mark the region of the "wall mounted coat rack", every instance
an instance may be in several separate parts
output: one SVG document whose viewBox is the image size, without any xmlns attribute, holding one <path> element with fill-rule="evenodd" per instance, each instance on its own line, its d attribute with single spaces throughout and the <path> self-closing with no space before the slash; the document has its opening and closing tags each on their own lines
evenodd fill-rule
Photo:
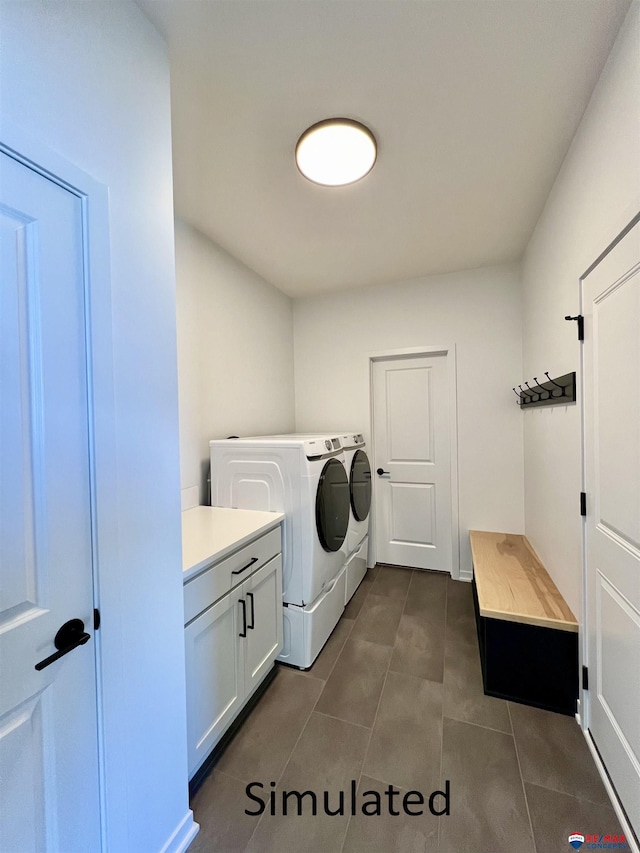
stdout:
<svg viewBox="0 0 640 853">
<path fill-rule="evenodd" d="M 524 381 L 524 387 L 520 385 L 512 389 L 516 395 L 518 404 L 523 408 L 561 404 L 567 404 L 576 400 L 576 373 L 572 372 L 553 379 L 550 378 L 549 373 L 545 372 L 547 379 L 541 382 L 537 377 L 533 377 L 534 386 Z"/>
</svg>

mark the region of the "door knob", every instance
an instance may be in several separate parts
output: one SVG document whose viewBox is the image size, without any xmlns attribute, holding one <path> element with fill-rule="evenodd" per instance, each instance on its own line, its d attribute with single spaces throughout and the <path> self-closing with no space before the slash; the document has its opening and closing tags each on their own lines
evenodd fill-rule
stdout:
<svg viewBox="0 0 640 853">
<path fill-rule="evenodd" d="M 380 466 L 378 469 L 377 467 L 377 473 L 380 477 L 381 476 L 385 474 L 390 474 L 390 472 L 388 471 L 383 470 Z"/>
<path fill-rule="evenodd" d="M 35 669 L 39 671 L 45 668 L 79 646 L 85 644 L 90 639 L 90 635 L 84 631 L 84 622 L 79 619 L 72 619 L 62 625 L 56 634 L 54 640 L 54 644 L 58 651 L 35 665 Z"/>
</svg>

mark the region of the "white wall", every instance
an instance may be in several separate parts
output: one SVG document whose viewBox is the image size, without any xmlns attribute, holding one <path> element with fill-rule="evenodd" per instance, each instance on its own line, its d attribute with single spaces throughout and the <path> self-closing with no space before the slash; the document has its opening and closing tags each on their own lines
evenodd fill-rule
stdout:
<svg viewBox="0 0 640 853">
<path fill-rule="evenodd" d="M 292 431 L 294 423 L 293 363 L 293 321 L 292 300 L 280 292 L 181 219 L 176 219 L 177 314 L 182 490 L 197 488 L 200 503 L 206 498 L 205 482 L 209 461 L 209 440 L 235 435 L 272 434 Z"/>
<path fill-rule="evenodd" d="M 575 323 L 564 322 L 564 315 L 579 313 L 579 278 L 640 208 L 640 3 L 633 2 L 528 247 L 523 264 L 524 326 L 524 374 L 527 378 L 547 369 L 552 376 L 579 369 L 580 354 Z M 527 535 L 575 614 L 581 616 L 582 552 L 578 497 L 581 487 L 581 421 L 579 404 L 565 407 L 539 408 L 523 413 L 525 429 L 525 498 Z"/>
<path fill-rule="evenodd" d="M 109 188 L 113 343 L 113 387 L 116 411 L 113 458 L 102 461 L 98 474 L 106 472 L 115 500 L 97 504 L 102 519 L 107 518 L 115 534 L 100 555 L 99 576 L 101 627 L 108 849 L 118 853 L 176 850 L 185 843 L 193 825 L 188 807 L 181 558 L 173 216 L 168 58 L 162 39 L 131 2 L 34 2 L 2 3 L 0 35 L 2 115 Z"/>
<path fill-rule="evenodd" d="M 368 383 L 367 354 L 391 349 L 455 343 L 457 353 L 459 490 L 461 571 L 471 570 L 468 530 L 473 528 L 523 533 L 523 472 L 522 417 L 511 389 L 522 377 L 522 308 L 518 268 L 511 265 L 430 277 L 370 289 L 294 300 L 294 339 L 297 430 L 363 430 L 369 438 Z"/>
</svg>

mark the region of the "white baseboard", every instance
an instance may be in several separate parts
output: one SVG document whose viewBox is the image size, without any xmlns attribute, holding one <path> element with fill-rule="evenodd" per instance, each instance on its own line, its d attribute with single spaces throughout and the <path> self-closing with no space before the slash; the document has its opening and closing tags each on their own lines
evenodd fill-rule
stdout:
<svg viewBox="0 0 640 853">
<path fill-rule="evenodd" d="M 473 570 L 463 570 L 461 567 L 458 580 L 470 583 L 473 578 Z"/>
<path fill-rule="evenodd" d="M 582 729 L 585 738 L 612 805 L 617 817 L 624 832 L 626 842 L 631 853 L 640 853 L 640 848 L 636 842 L 633 830 L 623 810 L 600 757 L 587 730 Z"/>
<path fill-rule="evenodd" d="M 199 825 L 194 820 L 192 811 L 189 810 L 174 832 L 162 848 L 161 853 L 185 853 L 199 831 Z"/>
</svg>

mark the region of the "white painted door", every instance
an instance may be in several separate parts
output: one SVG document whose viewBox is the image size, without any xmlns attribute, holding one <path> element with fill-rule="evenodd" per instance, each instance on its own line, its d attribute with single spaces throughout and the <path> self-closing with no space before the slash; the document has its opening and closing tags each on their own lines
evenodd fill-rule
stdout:
<svg viewBox="0 0 640 853">
<path fill-rule="evenodd" d="M 244 702 L 245 694 L 244 669 L 247 605 L 242 597 L 242 586 L 239 586 L 206 610 L 185 627 L 186 680 L 187 688 L 187 724 L 189 777 L 193 775 L 218 741 Z"/>
<path fill-rule="evenodd" d="M 82 215 L 80 198 L 0 151 L 0 773 L 0 851 L 86 853 L 100 849 L 95 651 L 93 633 L 92 555 Z M 39 672 L 34 665 L 56 652 L 53 639 L 62 624 L 79 618 L 92 638 Z"/>
<path fill-rule="evenodd" d="M 589 729 L 632 825 L 640 833 L 640 224 L 636 225 L 583 281 L 583 311 L 585 319 L 584 376 L 585 473 L 587 498 L 586 545 L 589 690 Z"/>
<path fill-rule="evenodd" d="M 246 601 L 247 613 L 247 629 L 245 663 L 245 691 L 248 696 L 271 668 L 275 659 L 282 649 L 283 638 L 282 587 L 282 557 L 277 555 L 247 580 L 243 586 L 243 597 Z"/>
<path fill-rule="evenodd" d="M 376 558 L 379 562 L 452 572 L 451 459 L 447 354 L 438 354 L 380 360 L 373 363 L 374 490 Z"/>
</svg>

